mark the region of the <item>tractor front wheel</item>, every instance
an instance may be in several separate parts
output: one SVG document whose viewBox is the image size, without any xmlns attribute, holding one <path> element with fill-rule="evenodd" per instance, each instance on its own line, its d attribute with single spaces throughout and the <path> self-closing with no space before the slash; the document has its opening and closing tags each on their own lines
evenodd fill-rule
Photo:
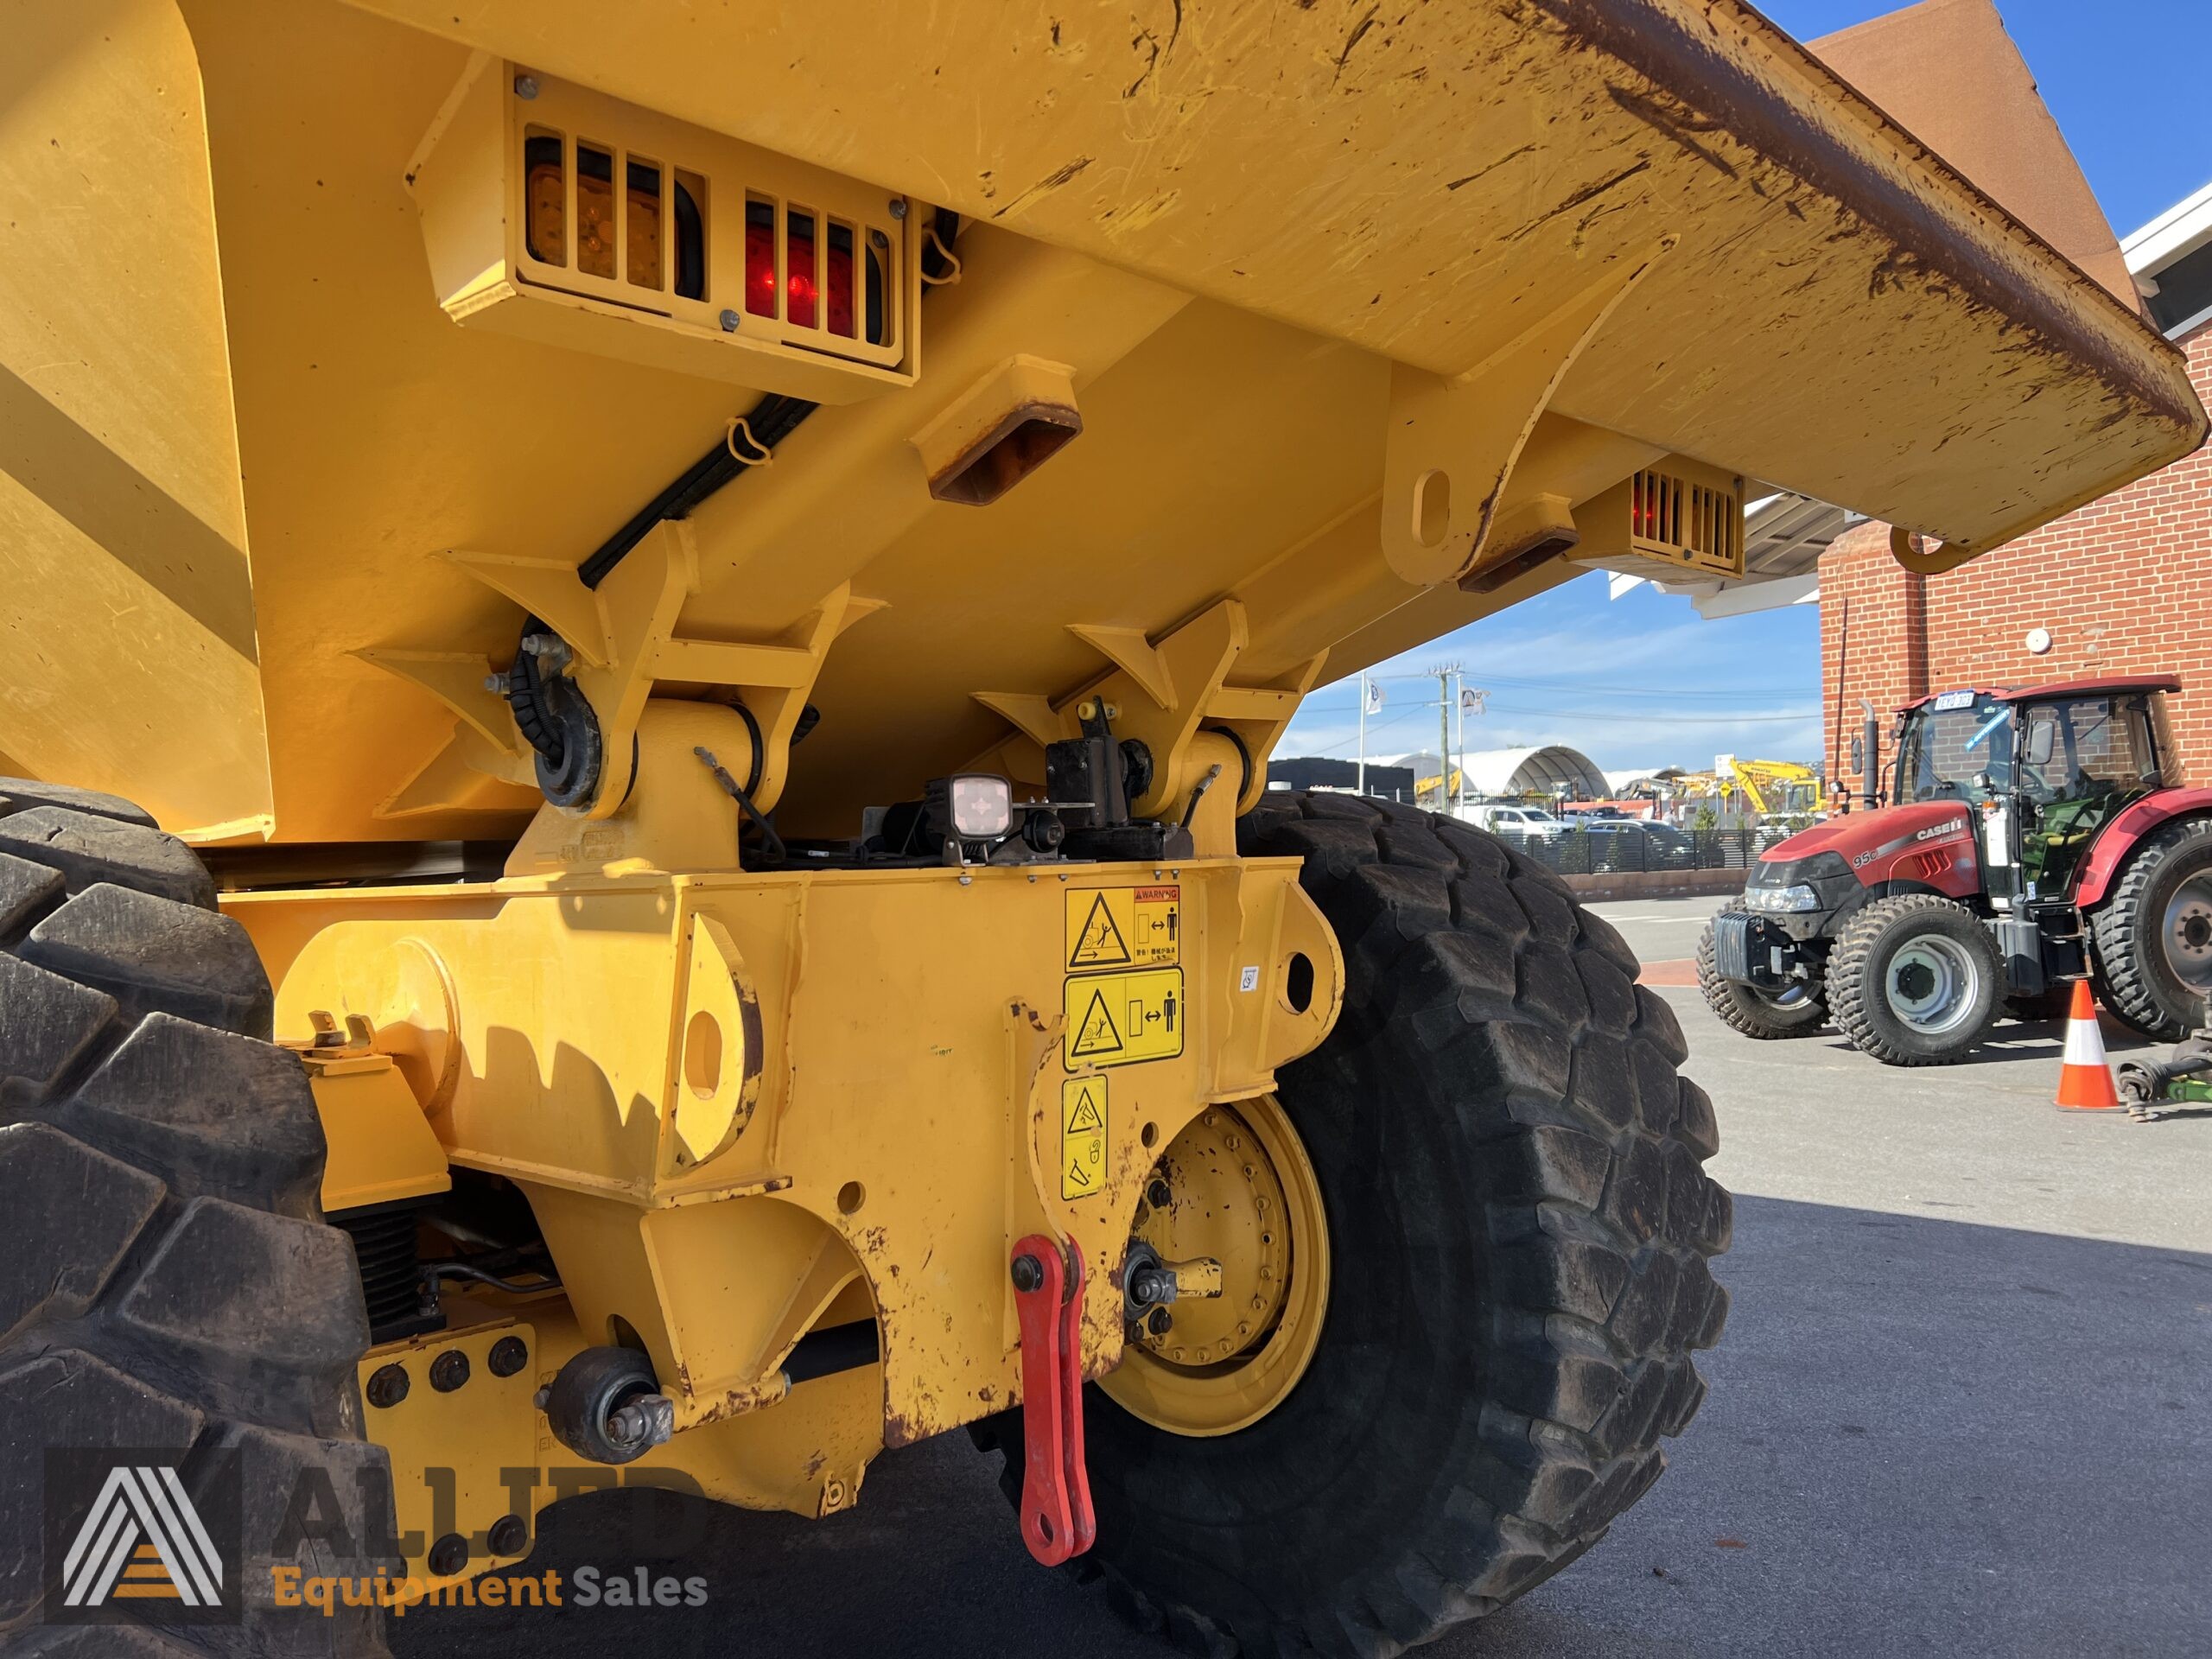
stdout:
<svg viewBox="0 0 2212 1659">
<path fill-rule="evenodd" d="M 2156 1040 L 2177 1042 L 2205 1020 L 2206 998 L 2212 995 L 2212 818 L 2190 818 L 2168 823 L 2147 837 L 2128 859 L 2110 900 L 2090 920 L 2093 962 L 2101 1001 L 2127 1025 Z"/>
<path fill-rule="evenodd" d="M 1989 928 L 1962 906 L 1936 894 L 1912 893 L 1880 899 L 1864 906 L 1847 923 L 1831 952 L 1827 974 L 1827 1005 L 1835 1023 L 1854 1046 L 1886 1064 L 1908 1066 L 1954 1063 L 1980 1040 L 1999 1015 L 2005 982 L 2002 962 Z"/>
<path fill-rule="evenodd" d="M 1588 1549 L 1662 1471 L 1662 1440 L 1683 1430 L 1705 1393 L 1691 1355 L 1718 1338 L 1728 1303 L 1707 1265 L 1729 1242 L 1732 1201 L 1700 1166 L 1718 1147 L 1710 1101 L 1676 1072 L 1686 1050 L 1672 1010 L 1635 981 L 1637 961 L 1611 927 L 1580 909 L 1557 879 L 1484 833 L 1427 814 L 1349 796 L 1272 797 L 1240 827 L 1243 854 L 1302 857 L 1302 883 L 1333 926 L 1347 960 L 1340 1023 L 1315 1053 L 1281 1071 L 1274 1098 L 1210 1111 L 1161 1158 L 1153 1196 L 1173 1211 L 1158 1246 L 1179 1250 L 1213 1229 L 1225 1294 L 1131 1344 L 1122 1373 L 1085 1390 L 1085 1431 L 1098 1541 L 1077 1568 L 1103 1573 L 1109 1599 L 1126 1618 L 1197 1654 L 1392 1655 L 1520 1596 Z M 1022 1471 L 1019 1417 L 984 1426 L 1018 1494 Z"/>
</svg>

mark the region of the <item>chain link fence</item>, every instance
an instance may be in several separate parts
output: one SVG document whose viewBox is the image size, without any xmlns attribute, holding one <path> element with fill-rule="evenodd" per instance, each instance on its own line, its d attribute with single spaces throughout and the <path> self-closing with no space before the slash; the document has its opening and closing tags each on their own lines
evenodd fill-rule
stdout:
<svg viewBox="0 0 2212 1659">
<path fill-rule="evenodd" d="M 1721 829 L 1681 830 L 1631 821 L 1604 821 L 1574 827 L 1561 834 L 1532 835 L 1500 831 L 1500 838 L 1534 861 L 1563 875 L 1717 869 L 1749 869 L 1764 843 L 1759 831 L 1748 824 Z"/>
</svg>

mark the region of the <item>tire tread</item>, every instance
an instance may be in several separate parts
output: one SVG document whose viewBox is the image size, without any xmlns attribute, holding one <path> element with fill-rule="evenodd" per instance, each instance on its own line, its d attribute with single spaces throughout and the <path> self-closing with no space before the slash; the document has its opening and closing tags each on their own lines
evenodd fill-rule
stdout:
<svg viewBox="0 0 2212 1659">
<path fill-rule="evenodd" d="M 248 1601 L 242 1623 L 153 1634 L 132 1626 L 41 1627 L 39 1458 L 45 1446 L 172 1447 L 188 1486 L 213 1456 L 243 1448 L 250 1508 L 290 1465 L 271 1448 L 315 1446 L 318 1459 L 389 1470 L 385 1452 L 365 1441 L 355 1366 L 369 1339 L 351 1242 L 323 1220 L 317 1200 L 326 1147 L 310 1086 L 296 1059 L 269 1042 L 271 991 L 257 955 L 238 924 L 215 912 L 213 886 L 191 849 L 116 797 L 0 779 L 0 1203 L 13 1220 L 14 1259 L 0 1268 L 0 1403 L 12 1430 L 0 1445 L 0 1482 L 13 1497 L 0 1510 L 0 1643 L 44 1654 L 385 1656 L 379 1613 L 333 1619 Z"/>
</svg>

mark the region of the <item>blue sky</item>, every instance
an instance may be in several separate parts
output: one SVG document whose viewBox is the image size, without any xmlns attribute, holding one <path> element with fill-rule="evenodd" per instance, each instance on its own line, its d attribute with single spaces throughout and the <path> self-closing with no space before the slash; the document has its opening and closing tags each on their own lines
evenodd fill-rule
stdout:
<svg viewBox="0 0 2212 1659">
<path fill-rule="evenodd" d="M 1707 623 L 1684 601 L 1639 588 L 1610 602 L 1605 575 L 1592 573 L 1377 668 L 1382 676 L 1414 675 L 1441 663 L 1460 662 L 1469 683 L 1490 690 L 1489 713 L 1467 723 L 1470 750 L 1558 741 L 1574 745 L 1607 768 L 1678 764 L 1707 768 L 1718 753 L 1810 760 L 1820 753 L 1819 617 L 1815 604 Z M 2123 236 L 2212 180 L 2212 99 L 2204 90 L 2205 65 L 2212 60 L 2212 0 L 1997 0 L 2005 23 L 2118 234 Z M 1370 755 L 1391 755 L 1437 743 L 1434 680 L 1384 678 L 1385 710 L 1370 724 Z M 1357 743 L 1355 682 L 1322 688 L 1307 700 L 1277 753 L 1353 755 Z M 1761 0 L 1765 13 L 1800 39 L 1810 39 L 1896 9 L 1883 0 Z"/>
</svg>

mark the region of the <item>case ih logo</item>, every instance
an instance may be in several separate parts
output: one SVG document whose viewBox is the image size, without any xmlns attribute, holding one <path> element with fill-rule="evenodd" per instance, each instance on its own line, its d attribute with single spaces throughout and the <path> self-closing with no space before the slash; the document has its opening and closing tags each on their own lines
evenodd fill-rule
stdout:
<svg viewBox="0 0 2212 1659">
<path fill-rule="evenodd" d="M 225 1564 L 238 1554 L 239 1502 L 237 1464 L 228 1459 L 194 1478 L 195 1502 L 173 1462 L 175 1452 L 54 1449 L 48 1452 L 46 1475 L 46 1617 L 49 1624 L 149 1620 L 162 1624 L 234 1621 L 239 1606 L 235 1574 Z"/>
<path fill-rule="evenodd" d="M 1855 855 L 1851 861 L 1853 869 L 1860 869 L 1877 860 L 1897 852 L 1904 848 L 1925 842 L 1967 835 L 1968 829 L 1967 822 L 1963 817 L 1948 820 L 1899 837 Z"/>
</svg>

